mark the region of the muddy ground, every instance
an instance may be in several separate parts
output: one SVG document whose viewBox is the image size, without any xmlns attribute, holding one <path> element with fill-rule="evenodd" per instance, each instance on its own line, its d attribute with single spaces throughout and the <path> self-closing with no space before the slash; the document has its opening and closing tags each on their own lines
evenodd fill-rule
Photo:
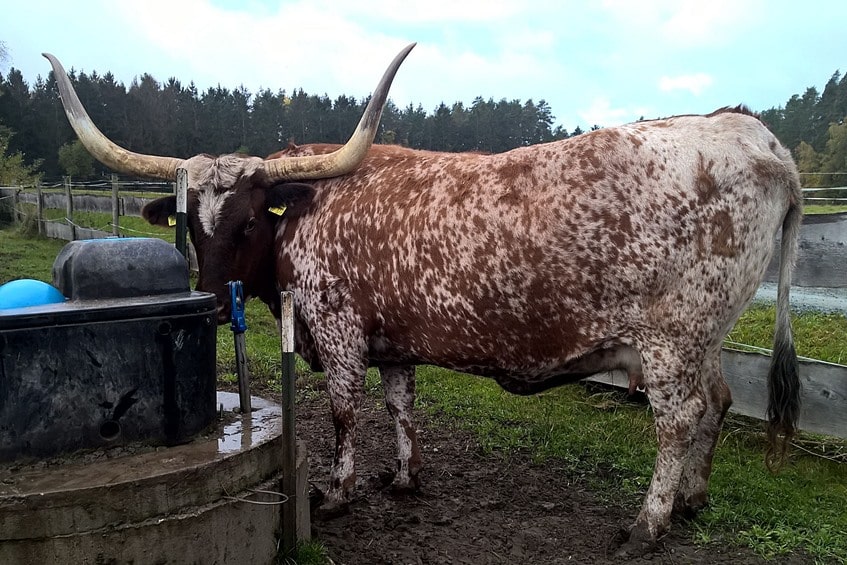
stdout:
<svg viewBox="0 0 847 565">
<path fill-rule="evenodd" d="M 425 468 L 421 475 L 423 488 L 417 496 L 395 497 L 383 487 L 386 474 L 394 467 L 394 427 L 380 402 L 369 396 L 363 409 L 357 455 L 358 482 L 350 514 L 327 522 L 312 521 L 312 535 L 324 544 L 333 563 L 338 565 L 473 564 L 587 564 L 622 563 L 613 557 L 620 530 L 633 520 L 639 508 L 606 505 L 580 481 L 554 462 L 533 465 L 530 456 L 501 456 L 482 453 L 472 435 L 416 412 Z M 676 522 L 655 553 L 628 563 L 683 564 L 751 564 L 768 563 L 747 549 L 717 544 L 702 546 L 693 544 L 690 528 L 683 522 Z M 334 445 L 334 436 L 325 392 L 308 391 L 297 405 L 298 435 L 305 439 L 310 451 L 310 479 L 319 489 L 326 489 Z M 798 564 L 814 563 L 814 559 L 796 555 L 768 562 Z"/>
</svg>

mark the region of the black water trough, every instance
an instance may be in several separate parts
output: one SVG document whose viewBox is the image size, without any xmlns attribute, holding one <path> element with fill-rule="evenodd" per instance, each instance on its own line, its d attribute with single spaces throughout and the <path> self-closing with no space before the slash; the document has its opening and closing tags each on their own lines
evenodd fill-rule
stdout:
<svg viewBox="0 0 847 565">
<path fill-rule="evenodd" d="M 215 366 L 216 340 L 216 302 L 213 294 L 190 291 L 187 262 L 169 243 L 151 237 L 76 241 L 64 246 L 53 265 L 53 283 L 68 300 L 61 303 L 0 310 L 0 461 L 9 461 L 21 456 L 51 456 L 76 450 L 144 441 L 167 445 L 183 443 L 212 424 L 216 414 Z"/>
</svg>

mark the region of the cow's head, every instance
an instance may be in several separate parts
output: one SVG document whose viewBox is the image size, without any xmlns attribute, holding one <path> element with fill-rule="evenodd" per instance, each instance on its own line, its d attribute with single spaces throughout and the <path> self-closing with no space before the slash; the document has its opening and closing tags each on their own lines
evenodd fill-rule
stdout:
<svg viewBox="0 0 847 565">
<path fill-rule="evenodd" d="M 208 156 L 200 155 L 187 159 L 134 153 L 116 145 L 97 129 L 80 102 L 61 64 L 52 55 L 44 54 L 52 65 L 64 108 L 73 129 L 91 155 L 110 168 L 134 175 L 175 181 L 177 168 L 188 170 L 188 228 L 197 253 L 200 272 L 197 289 L 215 293 L 218 298 L 220 324 L 229 320 L 229 295 L 225 283 L 230 280 L 242 280 L 246 296 L 255 296 L 272 305 L 278 302 L 274 269 L 274 235 L 279 218 L 295 218 L 308 209 L 314 191 L 308 185 L 294 182 L 341 176 L 354 170 L 364 158 L 373 141 L 392 80 L 402 62 L 415 45 L 404 48 L 390 64 L 373 94 L 355 132 L 343 147 L 329 154 L 294 156 L 283 155 L 268 159 L 239 155 Z M 143 212 L 144 217 L 153 224 L 169 225 L 168 218 L 176 213 L 176 197 L 166 197 L 148 204 Z"/>
<path fill-rule="evenodd" d="M 275 275 L 275 238 L 277 225 L 282 219 L 290 221 L 308 211 L 315 190 L 310 185 L 292 182 L 268 185 L 260 173 L 250 177 L 242 174 L 236 184 L 228 190 L 218 192 L 201 188 L 189 191 L 187 226 L 196 252 L 200 275 L 197 284 L 197 289 L 215 293 L 218 299 L 218 321 L 225 324 L 230 319 L 230 299 L 227 282 L 233 280 L 242 280 L 245 297 L 259 297 L 278 315 L 278 292 Z M 152 224 L 165 226 L 172 225 L 177 206 L 175 196 L 167 196 L 148 203 L 142 210 L 143 217 Z M 210 171 L 222 165 L 203 163 Z"/>
</svg>

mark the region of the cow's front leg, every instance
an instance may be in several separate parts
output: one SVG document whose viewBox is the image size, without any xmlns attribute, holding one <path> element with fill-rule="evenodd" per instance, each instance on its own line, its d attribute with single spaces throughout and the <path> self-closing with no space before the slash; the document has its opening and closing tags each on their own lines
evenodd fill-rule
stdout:
<svg viewBox="0 0 847 565">
<path fill-rule="evenodd" d="M 360 372 L 337 371 L 326 367 L 327 386 L 336 438 L 333 462 L 330 474 L 329 487 L 317 516 L 322 519 L 329 519 L 348 513 L 350 497 L 356 484 L 355 455 L 357 437 L 358 417 L 363 395 L 364 369 Z"/>
<path fill-rule="evenodd" d="M 323 503 L 315 515 L 320 519 L 328 519 L 348 513 L 351 494 L 356 484 L 355 455 L 359 412 L 362 404 L 365 378 L 367 368 L 365 340 L 355 317 L 348 312 L 344 315 L 336 315 L 322 321 L 312 332 L 325 370 L 326 382 L 336 437 L 335 450 L 328 488 Z"/>
<path fill-rule="evenodd" d="M 421 455 L 418 443 L 416 430 L 413 421 L 413 408 L 415 397 L 415 366 L 388 366 L 390 367 L 379 367 L 385 395 L 386 406 L 394 421 L 397 437 L 397 466 L 391 487 L 394 491 L 400 493 L 418 490 L 419 485 L 418 474 L 422 466 Z"/>
</svg>

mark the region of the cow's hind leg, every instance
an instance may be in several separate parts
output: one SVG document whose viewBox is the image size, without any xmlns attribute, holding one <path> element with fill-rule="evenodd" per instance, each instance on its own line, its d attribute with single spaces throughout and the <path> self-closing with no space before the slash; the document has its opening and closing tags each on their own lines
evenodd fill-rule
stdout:
<svg viewBox="0 0 847 565">
<path fill-rule="evenodd" d="M 618 556 L 638 556 L 653 549 L 658 538 L 667 531 L 676 494 L 679 488 L 687 454 L 701 419 L 706 410 L 706 401 L 697 382 L 702 353 L 698 355 L 687 355 L 671 342 L 661 345 L 651 345 L 641 348 L 644 377 L 648 397 L 653 408 L 658 444 L 658 451 L 652 479 L 641 510 L 630 532 L 629 539 L 618 551 Z"/>
<path fill-rule="evenodd" d="M 396 492 L 400 493 L 414 491 L 419 487 L 418 474 L 422 466 L 421 455 L 418 443 L 416 430 L 413 421 L 413 408 L 415 396 L 415 367 L 410 365 L 399 366 L 379 367 L 385 395 L 386 406 L 394 421 L 397 437 L 397 466 L 391 487 Z"/>
<path fill-rule="evenodd" d="M 726 414 L 731 404 L 731 392 L 723 377 L 721 369 L 720 348 L 709 353 L 702 364 L 700 374 L 700 383 L 707 402 L 705 412 L 700 421 L 689 449 L 682 475 L 680 486 L 674 501 L 674 513 L 690 518 L 708 502 L 707 488 L 712 468 L 713 455 Z"/>
</svg>

